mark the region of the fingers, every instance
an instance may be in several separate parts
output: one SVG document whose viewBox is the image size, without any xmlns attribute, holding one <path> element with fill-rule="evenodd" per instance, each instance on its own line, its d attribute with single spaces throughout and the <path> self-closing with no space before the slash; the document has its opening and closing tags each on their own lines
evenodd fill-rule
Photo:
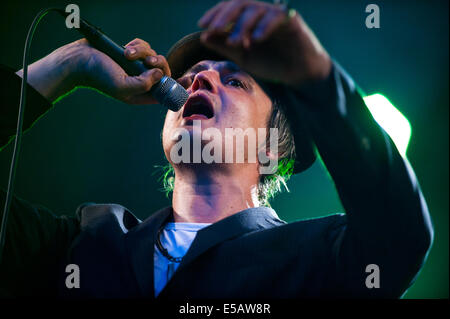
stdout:
<svg viewBox="0 0 450 319">
<path fill-rule="evenodd" d="M 207 34 L 229 32 L 232 28 L 232 32 L 226 40 L 226 44 L 236 47 L 240 45 L 245 48 L 249 48 L 252 42 L 259 42 L 266 39 L 280 26 L 286 21 L 288 16 L 285 11 L 279 6 L 257 1 L 236 0 L 222 3 L 221 3 L 209 11 L 200 19 L 199 25 L 206 29 Z M 202 38 L 205 40 L 206 36 Z"/>
<path fill-rule="evenodd" d="M 248 7 L 240 17 L 234 28 L 233 32 L 227 40 L 227 44 L 233 45 L 235 46 L 241 43 L 245 49 L 250 46 L 252 32 L 255 28 L 258 22 L 265 13 L 266 11 L 263 7 L 257 6 L 259 7 Z"/>
<path fill-rule="evenodd" d="M 241 54 L 241 50 L 236 50 L 233 46 L 227 45 L 227 39 L 226 35 L 222 34 L 218 34 L 213 32 L 204 32 L 201 36 L 201 40 L 205 46 L 212 50 L 219 52 L 224 56 L 236 62 L 240 61 Z"/>
<path fill-rule="evenodd" d="M 253 32 L 251 38 L 256 42 L 260 42 L 265 40 L 285 21 L 287 17 L 285 12 L 281 10 L 273 10 L 275 11 L 270 11 L 266 13 L 258 23 Z"/>
<path fill-rule="evenodd" d="M 148 68 L 160 68 L 166 76 L 171 76 L 171 72 L 168 64 L 164 56 L 155 54 L 157 53 L 152 49 L 148 43 L 140 39 L 135 39 L 127 44 L 125 47 L 125 56 L 130 60 L 134 60 L 141 59 Z"/>
<path fill-rule="evenodd" d="M 198 25 L 203 28 L 206 28 L 216 16 L 224 6 L 226 6 L 228 2 L 223 1 L 218 4 L 206 12 L 203 16 L 198 22 Z"/>
<path fill-rule="evenodd" d="M 126 58 L 130 60 L 144 59 L 148 56 L 155 56 L 156 52 L 152 49 L 148 43 L 140 39 L 135 39 L 126 45 L 125 48 L 126 48 L 124 53 Z"/>
<path fill-rule="evenodd" d="M 141 39 L 137 38 L 135 38 L 135 39 L 131 41 L 127 44 L 126 43 L 125 47 L 132 45 L 135 45 L 141 43 L 145 43 L 150 46 L 148 43 Z"/>
<path fill-rule="evenodd" d="M 164 56 L 157 54 L 148 43 L 140 39 L 135 39 L 124 46 L 125 48 L 124 54 L 127 59 L 132 60 L 142 60 L 145 66 L 150 69 L 137 76 L 129 76 L 125 74 L 122 76 L 115 79 L 113 87 L 114 89 L 111 95 L 129 104 L 152 104 L 157 103 L 148 92 L 164 75 L 171 76 L 170 68 L 167 61 Z"/>
<path fill-rule="evenodd" d="M 229 25 L 233 24 L 245 8 L 249 1 L 238 0 L 240 1 L 233 1 L 227 2 L 225 6 L 223 6 L 221 10 L 217 13 L 212 22 L 208 25 L 208 29 L 212 30 L 223 31 L 228 31 L 227 28 Z"/>
<path fill-rule="evenodd" d="M 122 82 L 119 86 L 121 87 L 120 91 L 121 95 L 120 99 L 129 102 L 134 96 L 147 93 L 153 86 L 155 84 L 159 82 L 163 76 L 163 71 L 158 68 L 154 68 L 145 72 L 138 76 L 126 76 L 121 80 Z"/>
<path fill-rule="evenodd" d="M 162 70 L 164 74 L 170 77 L 171 73 L 170 68 L 167 61 L 165 57 L 161 55 L 157 55 L 155 56 L 147 56 L 144 61 L 144 63 L 147 67 L 152 68 L 158 68 Z"/>
</svg>

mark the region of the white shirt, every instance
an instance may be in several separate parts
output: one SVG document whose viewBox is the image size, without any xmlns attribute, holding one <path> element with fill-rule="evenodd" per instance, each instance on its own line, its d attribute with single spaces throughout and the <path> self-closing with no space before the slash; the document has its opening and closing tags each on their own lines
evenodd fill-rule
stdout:
<svg viewBox="0 0 450 319">
<path fill-rule="evenodd" d="M 160 240 L 162 245 L 172 257 L 182 257 L 186 254 L 196 235 L 199 230 L 212 224 L 209 223 L 178 223 L 169 222 L 165 226 L 161 234 Z M 159 250 L 155 244 L 154 251 L 154 284 L 155 296 L 158 296 L 172 276 L 180 264 L 181 263 L 170 262 Z"/>
</svg>

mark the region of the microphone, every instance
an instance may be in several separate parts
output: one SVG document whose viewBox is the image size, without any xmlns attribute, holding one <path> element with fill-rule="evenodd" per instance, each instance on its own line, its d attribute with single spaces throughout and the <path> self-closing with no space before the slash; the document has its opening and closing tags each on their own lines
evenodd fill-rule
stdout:
<svg viewBox="0 0 450 319">
<path fill-rule="evenodd" d="M 125 48 L 119 45 L 107 36 L 98 28 L 80 18 L 80 28 L 77 30 L 84 35 L 90 44 L 110 57 L 124 69 L 128 75 L 137 76 L 149 69 L 139 60 L 131 61 L 125 58 L 124 53 Z M 158 102 L 173 111 L 176 112 L 182 107 L 188 98 L 188 93 L 181 85 L 172 78 L 164 75 L 159 82 L 152 86 L 149 92 Z M 67 13 L 62 10 L 58 10 L 59 13 L 65 17 L 67 17 Z"/>
</svg>

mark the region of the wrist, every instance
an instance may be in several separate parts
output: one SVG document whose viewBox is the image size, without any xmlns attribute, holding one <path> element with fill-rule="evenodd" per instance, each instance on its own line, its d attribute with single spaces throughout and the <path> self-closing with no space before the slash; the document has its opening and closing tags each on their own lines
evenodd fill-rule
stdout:
<svg viewBox="0 0 450 319">
<path fill-rule="evenodd" d="M 45 57 L 29 65 L 28 68 L 27 83 L 31 86 L 50 102 L 53 102 L 65 94 L 69 92 L 77 86 L 82 73 L 79 67 L 80 58 L 76 53 L 77 50 L 70 45 L 61 47 Z M 18 76 L 23 77 L 23 69 L 16 72 Z"/>
<path fill-rule="evenodd" d="M 293 22 L 292 40 L 294 49 L 292 58 L 294 62 L 290 65 L 294 66 L 290 71 L 290 76 L 287 83 L 292 87 L 298 87 L 304 83 L 321 81 L 326 79 L 330 75 L 332 67 L 332 61 L 328 53 L 314 34 L 299 15 L 297 14 Z"/>
<path fill-rule="evenodd" d="M 329 56 L 324 51 L 323 56 L 315 58 L 313 62 L 304 63 L 305 66 L 298 70 L 294 70 L 291 76 L 285 82 L 286 85 L 292 88 L 297 88 L 301 86 L 306 83 L 317 82 L 323 81 L 327 79 L 331 73 L 332 67 L 332 62 Z"/>
</svg>

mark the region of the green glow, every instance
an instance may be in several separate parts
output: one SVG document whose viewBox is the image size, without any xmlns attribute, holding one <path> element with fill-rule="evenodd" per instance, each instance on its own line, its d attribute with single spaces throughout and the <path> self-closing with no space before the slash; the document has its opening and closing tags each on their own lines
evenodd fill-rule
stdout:
<svg viewBox="0 0 450 319">
<path fill-rule="evenodd" d="M 399 111 L 395 107 L 386 97 L 378 93 L 364 97 L 364 101 L 376 122 L 386 131 L 393 141 L 401 155 L 405 158 L 411 135 L 411 126 L 407 118 Z"/>
</svg>

